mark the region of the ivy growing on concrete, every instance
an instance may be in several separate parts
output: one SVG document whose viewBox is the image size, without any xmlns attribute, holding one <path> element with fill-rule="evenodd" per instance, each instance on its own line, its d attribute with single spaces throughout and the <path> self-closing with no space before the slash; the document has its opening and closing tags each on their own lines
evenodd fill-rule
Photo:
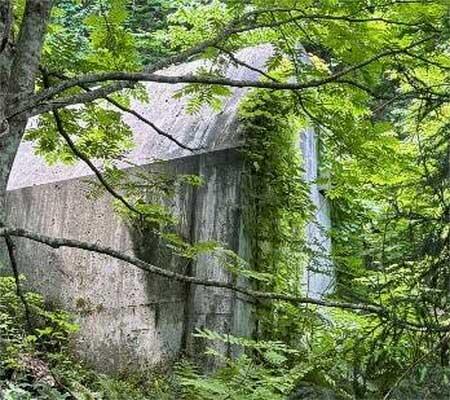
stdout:
<svg viewBox="0 0 450 400">
<path fill-rule="evenodd" d="M 259 283 L 261 289 L 278 292 L 302 294 L 302 285 L 303 273 L 308 255 L 308 248 L 305 238 L 305 226 L 312 217 L 313 209 L 309 196 L 309 187 L 305 181 L 300 152 L 300 133 L 306 121 L 296 112 L 296 98 L 292 93 L 279 91 L 264 90 L 250 92 L 240 106 L 240 121 L 245 144 L 242 152 L 245 160 L 244 183 L 244 224 L 249 243 L 251 269 L 269 274 L 270 278 L 268 282 Z M 263 322 L 261 329 L 267 334 L 278 329 L 278 318 L 283 318 L 280 304 L 273 304 L 268 311 L 263 312 L 260 316 Z M 284 67 L 284 71 L 280 71 L 281 75 L 288 73 L 289 68 Z"/>
</svg>

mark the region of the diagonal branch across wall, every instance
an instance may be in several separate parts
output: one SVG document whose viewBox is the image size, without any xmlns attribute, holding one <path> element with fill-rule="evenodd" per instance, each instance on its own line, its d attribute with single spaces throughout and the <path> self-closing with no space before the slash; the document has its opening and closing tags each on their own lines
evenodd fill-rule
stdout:
<svg viewBox="0 0 450 400">
<path fill-rule="evenodd" d="M 234 284 L 221 281 L 207 280 L 192 276 L 188 276 L 158 267 L 126 253 L 107 246 L 71 239 L 52 237 L 20 228 L 14 227 L 4 227 L 0 229 L 0 237 L 15 237 L 24 238 L 57 249 L 66 247 L 79 249 L 105 255 L 123 261 L 136 267 L 143 271 L 176 281 L 201 286 L 221 288 L 242 294 L 258 301 L 281 301 L 290 303 L 298 306 L 309 305 L 313 305 L 321 307 L 358 311 L 368 314 L 372 314 L 377 316 L 381 319 L 389 321 L 398 326 L 415 331 L 432 332 L 450 332 L 450 325 L 425 325 L 412 321 L 403 320 L 398 318 L 387 309 L 379 305 L 372 304 L 356 303 L 317 299 L 273 292 L 263 292 Z"/>
</svg>

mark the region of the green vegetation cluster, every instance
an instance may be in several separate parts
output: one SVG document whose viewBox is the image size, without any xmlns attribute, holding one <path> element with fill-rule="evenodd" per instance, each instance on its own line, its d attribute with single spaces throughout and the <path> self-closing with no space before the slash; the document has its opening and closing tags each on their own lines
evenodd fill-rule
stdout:
<svg viewBox="0 0 450 400">
<path fill-rule="evenodd" d="M 240 122 L 245 145 L 242 151 L 245 163 L 244 178 L 244 194 L 243 215 L 246 237 L 249 243 L 249 252 L 250 268 L 261 273 L 265 273 L 268 278 L 258 284 L 258 289 L 283 293 L 302 294 L 304 274 L 308 256 L 308 247 L 305 237 L 306 223 L 312 219 L 313 209 L 309 196 L 309 188 L 305 181 L 300 152 L 300 133 L 305 121 L 296 113 L 295 98 L 292 93 L 272 91 L 254 91 L 247 95 L 240 108 Z M 259 308 L 257 336 L 284 338 L 292 331 L 288 328 L 292 320 L 286 310 L 278 304 Z M 287 68 L 279 73 L 280 77 L 287 72 Z"/>
<path fill-rule="evenodd" d="M 194 368 L 187 364 L 180 364 L 175 375 L 170 376 L 165 372 L 155 370 L 115 377 L 99 374 L 77 359 L 72 351 L 72 342 L 79 327 L 70 314 L 60 310 L 54 305 L 46 303 L 41 295 L 27 291 L 23 294 L 30 312 L 31 328 L 27 322 L 27 317 L 23 302 L 18 297 L 16 291 L 16 283 L 13 277 L 1 276 L 0 281 L 0 398 L 7 400 L 168 400 L 181 399 L 185 390 L 189 392 L 189 384 L 182 382 Z M 21 284 L 26 283 L 21 277 Z"/>
<path fill-rule="evenodd" d="M 241 108 L 241 121 L 246 141 L 244 154 L 247 165 L 247 185 L 246 224 L 251 242 L 251 264 L 254 269 L 267 273 L 271 278 L 259 285 L 264 289 L 287 293 L 301 293 L 301 279 L 308 257 L 315 256 L 305 242 L 304 226 L 312 219 L 312 208 L 299 157 L 299 133 L 307 121 L 317 129 L 321 143 L 322 177 L 316 183 L 328 186 L 327 197 L 333 206 L 333 259 L 338 276 L 335 298 L 379 304 L 379 300 L 393 316 L 393 321 L 384 321 L 340 310 L 322 311 L 309 307 L 298 307 L 281 302 L 259 307 L 260 330 L 257 334 L 261 340 L 281 340 L 292 352 L 287 358 L 292 374 L 299 365 L 304 374 L 297 376 L 296 385 L 301 388 L 298 395 L 310 392 L 311 398 L 326 398 L 331 392 L 338 398 L 381 398 L 388 393 L 401 398 L 425 394 L 431 398 L 439 398 L 447 391 L 449 369 L 434 354 L 443 335 L 429 335 L 426 339 L 419 333 L 411 332 L 395 322 L 395 318 L 433 325 L 438 321 L 424 321 L 422 312 L 417 310 L 420 291 L 430 293 L 427 279 L 418 282 L 419 273 L 414 274 L 409 282 L 404 280 L 405 271 L 394 262 L 399 262 L 413 269 L 413 261 L 398 260 L 411 252 L 411 246 L 419 246 L 419 242 L 412 243 L 411 229 L 392 215 L 387 226 L 384 212 L 396 201 L 405 201 L 404 186 L 408 187 L 409 207 L 415 206 L 417 197 L 427 196 L 423 190 L 424 178 L 416 161 L 421 159 L 417 143 L 410 139 L 406 131 L 398 137 L 389 114 L 375 121 L 355 120 L 354 97 L 361 94 L 355 91 L 341 92 L 341 104 L 328 103 L 337 94 L 325 92 L 313 107 L 305 108 L 292 93 L 273 91 L 260 91 L 249 94 Z M 428 153 L 428 163 L 436 156 L 445 158 L 447 147 L 445 140 L 434 154 Z M 409 369 L 404 377 L 404 363 L 421 357 L 422 363 Z M 424 253 L 416 253 L 418 265 L 423 266 Z M 437 252 L 442 256 L 446 254 L 442 240 Z M 284 76 L 293 76 L 292 68 L 285 67 Z M 442 137 L 442 121 L 434 133 Z M 438 168 L 435 173 L 441 176 L 432 182 L 442 182 L 442 173 Z M 316 121 L 321 121 L 335 129 L 328 129 Z M 393 238 L 386 238 L 388 226 Z M 390 268 L 379 268 L 388 263 Z M 442 225 L 438 232 L 446 231 Z"/>
<path fill-rule="evenodd" d="M 212 375 L 204 375 L 195 365 L 184 359 L 169 369 L 145 371 L 113 377 L 96 373 L 77 359 L 71 352 L 71 344 L 78 327 L 69 314 L 58 310 L 44 302 L 43 296 L 30 292 L 24 294 L 29 307 L 32 327 L 28 327 L 23 304 L 17 296 L 15 280 L 10 277 L 0 277 L 0 394 L 4 400 L 61 400 L 65 399 L 88 400 L 197 400 L 215 399 L 219 396 L 234 398 L 267 400 L 282 399 L 292 391 L 298 379 L 309 370 L 299 363 L 293 370 L 289 368 L 288 357 L 298 357 L 298 353 L 281 342 L 267 341 L 257 341 L 206 331 L 197 334 L 206 340 L 220 341 L 233 345 L 238 345 L 250 352 L 236 360 L 231 360 L 218 353 L 210 354 L 221 359 L 225 366 Z"/>
<path fill-rule="evenodd" d="M 244 153 L 247 163 L 248 204 L 244 206 L 251 245 L 251 267 L 268 275 L 267 279 L 256 283 L 257 287 L 280 292 L 299 293 L 301 267 L 310 253 L 303 241 L 303 229 L 311 214 L 306 185 L 302 180 L 300 160 L 296 151 L 298 130 L 306 121 L 317 129 L 322 147 L 322 167 L 325 172 L 317 183 L 326 184 L 328 201 L 332 204 L 333 216 L 333 258 L 337 274 L 335 299 L 382 305 L 386 317 L 365 316 L 340 310 L 321 311 L 311 307 L 298 307 L 280 302 L 260 306 L 258 339 L 281 340 L 302 357 L 287 357 L 288 370 L 304 363 L 305 374 L 296 378 L 298 387 L 313 391 L 315 398 L 330 392 L 339 398 L 414 398 L 424 396 L 437 399 L 447 396 L 449 377 L 447 335 L 433 328 L 446 325 L 448 318 L 447 306 L 448 225 L 448 107 L 446 103 L 430 104 L 415 100 L 396 106 L 386 105 L 383 113 L 374 116 L 372 108 L 380 106 L 371 100 L 370 95 L 354 88 L 332 87 L 311 91 L 300 99 L 292 94 L 278 91 L 262 91 L 251 93 L 241 107 L 241 122 L 247 142 Z M 445 78 L 438 68 L 410 65 L 424 78 L 441 83 Z M 409 82 L 401 86 L 400 92 L 411 90 L 413 85 Z M 386 76 L 397 78 L 393 68 L 385 71 Z M 324 64 L 316 58 L 317 75 Z M 279 386 L 280 394 L 288 388 Z M 288 69 L 287 77 L 295 74 Z M 195 96 L 195 89 L 188 93 Z"/>
</svg>

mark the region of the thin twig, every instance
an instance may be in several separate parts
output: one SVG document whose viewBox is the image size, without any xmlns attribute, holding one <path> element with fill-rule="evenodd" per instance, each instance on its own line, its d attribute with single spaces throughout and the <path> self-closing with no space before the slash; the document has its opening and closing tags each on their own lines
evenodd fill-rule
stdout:
<svg viewBox="0 0 450 400">
<path fill-rule="evenodd" d="M 181 148 L 193 152 L 202 148 L 193 148 L 186 145 L 181 142 L 172 135 L 166 132 L 151 121 L 138 112 L 123 105 L 119 102 L 115 100 L 111 97 L 106 95 L 104 99 L 111 104 L 122 111 L 132 115 L 152 128 L 157 134 L 162 136 L 168 139 L 174 143 Z M 47 74 L 52 75 L 61 79 L 68 79 L 67 77 L 61 74 L 55 73 L 51 73 L 46 71 Z M 87 92 L 91 92 L 92 91 L 88 86 L 84 85 L 78 85 Z"/>
<path fill-rule="evenodd" d="M 340 80 L 345 76 L 350 74 L 386 57 L 401 54 L 431 40 L 437 38 L 434 34 L 402 48 L 390 49 L 379 53 L 361 62 L 341 70 L 321 79 L 314 79 L 306 82 L 290 83 L 285 83 L 244 80 L 238 80 L 220 77 L 188 75 L 176 76 L 161 75 L 147 72 L 128 72 L 120 71 L 89 74 L 65 81 L 44 90 L 26 102 L 26 106 L 22 108 L 16 108 L 8 117 L 12 117 L 21 113 L 31 110 L 31 114 L 41 113 L 76 103 L 94 100 L 127 87 L 132 82 L 144 81 L 173 84 L 190 83 L 227 86 L 240 88 L 249 87 L 283 90 L 301 90 L 323 86 L 329 84 L 350 84 L 351 80 Z M 82 85 L 95 84 L 107 81 L 118 81 L 120 83 L 92 90 L 83 97 L 76 95 L 58 99 L 49 102 L 45 101 L 73 87 Z"/>
<path fill-rule="evenodd" d="M 20 278 L 16 256 L 16 247 L 12 239 L 9 235 L 4 235 L 5 240 L 9 256 L 10 264 L 15 282 L 16 288 L 16 294 L 23 306 L 24 310 L 27 331 L 31 332 L 32 328 L 31 313 L 29 305 L 21 287 Z"/>
<path fill-rule="evenodd" d="M 65 140 L 67 144 L 75 156 L 82 160 L 92 171 L 103 186 L 111 195 L 123 204 L 126 208 L 135 213 L 139 215 L 143 214 L 131 204 L 121 195 L 112 188 L 112 187 L 107 181 L 99 170 L 87 156 L 77 148 L 70 136 L 65 130 L 62 120 L 58 111 L 54 109 L 53 113 L 55 122 L 58 130 L 60 134 Z"/>
<path fill-rule="evenodd" d="M 63 138 L 74 155 L 85 163 L 91 170 L 106 190 L 115 198 L 120 202 L 128 209 L 134 213 L 142 216 L 142 213 L 131 204 L 110 185 L 99 170 L 93 163 L 88 156 L 78 149 L 76 145 L 68 133 L 65 129 L 62 119 L 58 110 L 53 110 L 53 114 L 56 126 L 59 133 Z M 43 70 L 43 77 L 44 85 L 47 86 L 49 85 L 48 76 Z"/>
<path fill-rule="evenodd" d="M 221 46 L 216 45 L 216 48 L 229 57 L 231 61 L 237 65 L 238 65 L 242 66 L 263 76 L 272 81 L 277 82 L 277 80 L 264 71 L 249 64 L 237 58 L 234 53 Z"/>
<path fill-rule="evenodd" d="M 443 337 L 443 339 L 439 342 L 427 352 L 418 359 L 405 370 L 399 378 L 390 389 L 383 398 L 383 400 L 387 400 L 390 398 L 394 391 L 406 377 L 409 373 L 428 357 L 441 346 L 449 342 L 450 338 L 448 334 Z"/>
</svg>

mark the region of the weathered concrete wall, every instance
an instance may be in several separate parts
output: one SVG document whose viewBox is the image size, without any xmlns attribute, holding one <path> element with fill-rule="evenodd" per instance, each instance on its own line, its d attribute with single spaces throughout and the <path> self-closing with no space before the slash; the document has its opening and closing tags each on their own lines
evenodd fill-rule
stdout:
<svg viewBox="0 0 450 400">
<path fill-rule="evenodd" d="M 102 370 L 110 371 L 156 364 L 184 352 L 194 356 L 208 366 L 211 360 L 201 356 L 207 344 L 190 336 L 196 328 L 207 328 L 218 332 L 249 336 L 253 328 L 252 306 L 233 292 L 198 286 L 189 287 L 147 274 L 125 263 L 103 256 L 74 249 L 53 250 L 26 240 L 19 240 L 19 264 L 31 287 L 45 294 L 46 298 L 74 312 L 82 328 L 75 347 L 81 356 Z M 131 253 L 158 266 L 206 279 L 230 282 L 233 277 L 221 267 L 218 259 L 210 255 L 201 255 L 196 262 L 189 263 L 161 251 L 155 238 L 135 231 L 111 209 L 111 197 L 105 196 L 94 201 L 88 197 L 90 191 L 89 178 L 85 177 L 12 190 L 8 193 L 9 223 L 51 236 L 73 238 L 98 243 Z M 242 162 L 238 148 L 215 151 L 141 167 L 171 173 L 200 175 L 206 183 L 198 188 L 186 186 L 179 187 L 173 199 L 166 203 L 178 218 L 177 231 L 193 243 L 215 239 L 245 257 L 247 252 L 241 217 L 241 186 Z M 301 135 L 301 149 L 304 160 L 305 179 L 311 183 L 311 198 L 316 208 L 316 219 L 306 226 L 308 241 L 318 256 L 311 260 L 305 272 L 305 294 L 318 298 L 332 289 L 332 266 L 328 259 L 331 243 L 325 232 L 330 228 L 329 208 L 316 183 L 318 176 L 318 157 L 317 138 L 311 129 Z M 229 350 L 219 344 L 219 349 L 225 352 Z"/>
<path fill-rule="evenodd" d="M 201 148 L 196 154 L 239 146 L 240 140 L 237 119 L 239 103 L 248 89 L 236 88 L 232 89 L 230 97 L 225 98 L 222 109 L 218 112 L 208 107 L 203 107 L 200 112 L 193 115 L 186 111 L 186 98 L 176 98 L 172 97 L 184 86 L 181 84 L 143 83 L 148 92 L 149 99 L 148 104 L 133 100 L 132 108 L 182 143 L 194 149 Z M 8 185 L 8 190 L 14 190 L 19 188 L 93 175 L 90 169 L 82 162 L 72 165 L 57 164 L 49 166 L 43 159 L 35 154 L 33 148 L 34 144 L 30 142 L 22 142 L 12 170 Z M 189 150 L 183 149 L 165 137 L 160 135 L 143 122 L 132 115 L 124 114 L 123 120 L 132 130 L 135 147 L 131 152 L 125 155 L 124 162 L 117 165 L 126 169 L 131 161 L 135 165 L 146 165 L 161 160 L 169 160 L 192 155 Z M 264 69 L 264 65 L 273 52 L 269 45 L 246 49 L 238 53 L 239 58 L 256 67 Z M 229 64 L 226 73 L 229 78 L 239 80 L 257 80 L 261 77 L 257 72 L 238 66 Z M 194 73 L 198 68 L 208 66 L 202 61 L 194 61 L 162 71 L 165 75 L 173 75 Z"/>
<path fill-rule="evenodd" d="M 18 242 L 19 266 L 28 278 L 28 284 L 51 300 L 74 312 L 81 326 L 75 348 L 82 357 L 104 372 L 152 365 L 174 357 L 182 351 L 201 359 L 207 367 L 211 361 L 201 357 L 205 344 L 190 335 L 197 327 L 238 335 L 251 335 L 253 327 L 252 306 L 235 294 L 221 289 L 188 286 L 147 274 L 131 266 L 108 257 L 73 249 L 50 249 L 25 240 Z M 223 112 L 217 113 L 205 107 L 197 116 L 185 113 L 185 100 L 174 99 L 173 95 L 181 85 L 147 84 L 151 99 L 148 104 L 135 103 L 133 107 L 186 145 L 203 148 L 193 153 L 180 149 L 177 145 L 158 135 L 138 120 L 124 116 L 134 133 L 136 147 L 127 157 L 127 161 L 146 169 L 156 169 L 174 173 L 195 174 L 202 176 L 206 184 L 198 188 L 180 187 L 173 199 L 165 202 L 179 218 L 177 229 L 190 242 L 216 240 L 245 257 L 248 251 L 241 219 L 241 183 L 242 161 L 238 150 L 240 143 L 237 115 L 238 104 L 247 91 L 235 88 L 232 95 L 225 100 Z M 90 189 L 86 181 L 92 179 L 91 172 L 82 162 L 72 166 L 49 166 L 33 152 L 32 143 L 21 144 L 9 183 L 8 204 L 9 223 L 48 235 L 97 242 L 135 255 L 161 267 L 207 279 L 229 282 L 232 278 L 212 255 L 203 255 L 191 264 L 162 250 L 154 236 L 133 229 L 113 212 L 109 195 L 96 200 L 87 199 Z M 329 214 L 326 203 L 316 184 L 318 159 L 317 141 L 312 131 L 306 131 L 301 140 L 306 178 L 311 184 L 311 197 L 317 208 L 316 220 L 308 226 L 307 235 L 312 247 L 329 251 L 330 243 L 324 232 L 329 226 Z M 306 274 L 306 293 L 317 298 L 331 286 L 331 276 L 311 269 Z M 262 69 L 272 50 L 264 47 L 242 51 L 239 58 Z M 227 75 L 233 79 L 258 80 L 257 72 L 230 65 Z M 170 74 L 191 72 L 200 66 L 200 61 L 163 71 Z M 318 264 L 328 270 L 332 267 L 327 260 Z M 218 346 L 223 352 L 235 350 Z M 169 160 L 161 164 L 157 160 Z"/>
<path fill-rule="evenodd" d="M 238 334 L 249 334 L 251 327 L 248 307 L 232 293 L 217 289 L 197 287 L 188 288 L 184 285 L 150 275 L 122 262 L 104 256 L 73 249 L 55 250 L 21 239 L 18 244 L 19 264 L 30 285 L 51 300 L 74 312 L 81 326 L 76 345 L 78 353 L 101 370 L 112 371 L 154 364 L 173 357 L 184 350 L 200 356 L 203 346 L 189 336 L 195 328 L 205 328 Z M 52 236 L 92 241 L 140 256 L 160 266 L 206 278 L 227 281 L 232 278 L 210 257 L 205 255 L 191 265 L 177 258 L 151 255 L 146 251 L 155 244 L 145 242 L 152 237 L 142 237 L 116 215 L 111 208 L 111 198 L 106 196 L 94 201 L 88 198 L 89 186 L 84 178 L 41 185 L 10 191 L 8 195 L 9 222 Z M 161 167 L 174 172 L 201 175 L 207 184 L 199 188 L 181 187 L 169 205 L 179 218 L 178 231 L 191 241 L 216 240 L 235 250 L 239 251 L 240 212 L 239 207 L 241 162 L 238 153 L 232 149 L 174 160 Z"/>
<path fill-rule="evenodd" d="M 231 293 L 198 287 L 189 288 L 146 275 L 120 262 L 97 255 L 69 249 L 55 251 L 22 240 L 19 247 L 20 265 L 32 287 L 77 313 L 81 326 L 77 349 L 82 355 L 102 369 L 110 370 L 158 362 L 171 357 L 183 349 L 199 356 L 202 345 L 188 335 L 198 326 L 239 334 L 250 333 L 251 326 L 248 308 Z M 247 90 L 234 88 L 231 96 L 225 99 L 222 111 L 218 113 L 205 106 L 196 116 L 186 112 L 186 100 L 172 97 L 183 86 L 148 83 L 147 88 L 151 100 L 145 104 L 133 102 L 133 108 L 184 144 L 202 150 L 192 153 L 159 135 L 141 121 L 129 115 L 122 116 L 132 130 L 136 146 L 126 157 L 127 162 L 147 168 L 161 168 L 149 165 L 160 160 L 170 160 L 165 168 L 204 176 L 206 185 L 195 190 L 191 188 L 180 189 L 170 205 L 180 219 L 178 230 L 191 241 L 216 240 L 237 251 L 244 241 L 239 239 L 240 225 L 239 201 L 240 191 L 240 160 L 233 148 L 239 145 L 237 122 L 237 106 Z M 50 166 L 33 153 L 33 143 L 23 142 L 20 147 L 8 185 L 9 222 L 47 235 L 93 241 L 131 252 L 161 266 L 207 278 L 227 281 L 231 279 L 212 257 L 204 256 L 197 262 L 187 266 L 155 249 L 154 237 L 138 235 L 112 212 L 109 196 L 95 201 L 86 199 L 89 189 L 83 180 L 93 174 L 82 162 L 71 166 L 57 165 Z M 272 52 L 271 47 L 243 50 L 238 56 L 261 69 Z M 226 72 L 230 78 L 248 80 L 259 79 L 258 72 L 230 64 Z M 203 65 L 201 60 L 166 69 L 165 74 L 190 74 Z M 120 168 L 130 165 L 124 162 Z"/>
<path fill-rule="evenodd" d="M 199 159 L 199 170 L 206 184 L 196 192 L 195 204 L 193 208 L 193 232 L 192 239 L 193 243 L 212 240 L 217 240 L 240 255 L 245 257 L 244 249 L 245 241 L 241 224 L 241 198 L 242 162 L 239 150 L 215 152 L 207 158 L 203 157 Z M 211 287 L 191 286 L 188 299 L 190 310 L 188 332 L 196 328 L 207 328 L 218 332 L 246 336 L 251 336 L 253 327 L 252 323 L 251 306 L 239 295 L 233 292 Z M 208 254 L 200 256 L 192 267 L 192 275 L 208 280 L 213 280 L 237 283 L 231 275 L 223 267 L 220 263 L 220 259 Z M 186 350 L 193 356 L 200 357 L 202 364 L 207 365 L 213 360 L 202 356 L 205 346 L 210 345 L 197 339 L 188 341 Z M 225 345 L 216 343 L 216 348 L 225 352 L 234 350 L 227 349 Z"/>
<path fill-rule="evenodd" d="M 184 288 L 178 284 L 147 275 L 133 267 L 108 257 L 72 249 L 53 250 L 25 240 L 18 242 L 19 267 L 26 276 L 29 286 L 45 295 L 46 299 L 53 301 L 74 312 L 81 327 L 75 347 L 82 357 L 102 370 L 114 370 L 126 367 L 128 363 L 136 365 L 159 362 L 163 357 L 170 356 L 179 350 L 183 328 Z M 92 202 L 86 198 L 89 189 L 85 182 L 76 179 L 13 191 L 8 194 L 9 222 L 49 235 L 59 237 L 77 238 L 110 246 L 122 251 L 132 252 L 134 245 L 129 228 L 116 216 L 111 207 L 111 199 L 106 197 Z"/>
<path fill-rule="evenodd" d="M 315 208 L 315 215 L 313 220 L 309 222 L 306 228 L 306 238 L 313 255 L 309 260 L 304 271 L 304 281 L 305 293 L 312 298 L 320 298 L 332 291 L 334 287 L 334 269 L 330 259 L 331 247 L 331 240 L 328 233 L 331 228 L 331 221 L 329 204 L 321 191 L 321 186 L 318 181 L 320 174 L 319 168 L 320 164 L 320 155 L 318 138 L 314 130 L 310 128 L 305 130 L 300 137 L 300 151 L 302 155 L 304 174 L 305 172 L 305 180 L 309 185 L 311 202 Z"/>
</svg>

